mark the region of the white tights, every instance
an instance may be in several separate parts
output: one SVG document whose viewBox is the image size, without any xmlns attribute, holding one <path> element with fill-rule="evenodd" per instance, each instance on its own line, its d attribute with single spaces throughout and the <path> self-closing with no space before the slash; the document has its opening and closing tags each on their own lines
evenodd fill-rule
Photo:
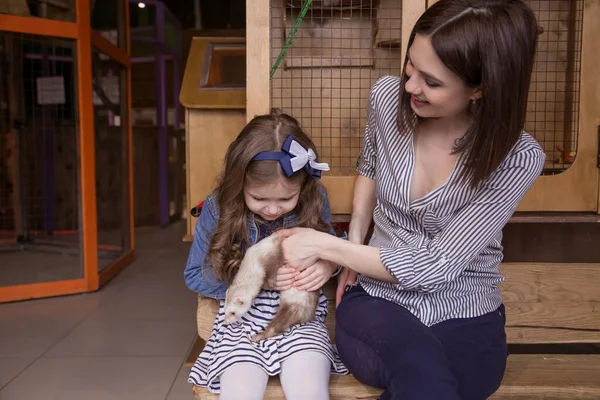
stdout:
<svg viewBox="0 0 600 400">
<path fill-rule="evenodd" d="M 318 351 L 304 351 L 293 355 L 283 362 L 281 366 L 280 381 L 287 400 L 329 400 L 329 383 L 331 363 L 328 357 Z M 260 367 L 250 364 L 239 364 L 228 369 L 220 376 L 220 400 L 262 400 L 264 395 L 269 377 Z"/>
</svg>

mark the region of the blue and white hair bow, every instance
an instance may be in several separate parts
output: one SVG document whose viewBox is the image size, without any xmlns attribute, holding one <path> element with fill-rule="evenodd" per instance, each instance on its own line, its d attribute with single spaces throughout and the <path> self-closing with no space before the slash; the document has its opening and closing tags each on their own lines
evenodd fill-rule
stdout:
<svg viewBox="0 0 600 400">
<path fill-rule="evenodd" d="M 306 149 L 301 145 L 290 134 L 283 144 L 281 152 L 262 152 L 253 157 L 252 161 L 267 160 L 275 160 L 279 161 L 282 168 L 287 177 L 291 177 L 296 172 L 304 168 L 308 174 L 316 178 L 321 178 L 321 171 L 327 171 L 330 169 L 328 163 L 320 163 L 316 162 L 316 153 L 311 149 Z"/>
</svg>

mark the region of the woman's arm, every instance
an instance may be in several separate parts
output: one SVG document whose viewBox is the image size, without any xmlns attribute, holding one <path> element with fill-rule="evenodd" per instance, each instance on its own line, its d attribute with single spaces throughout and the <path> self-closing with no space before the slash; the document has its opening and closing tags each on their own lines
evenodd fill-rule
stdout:
<svg viewBox="0 0 600 400">
<path fill-rule="evenodd" d="M 213 272 L 212 265 L 206 262 L 206 256 L 210 246 L 210 242 L 216 229 L 217 221 L 214 198 L 209 197 L 205 202 L 197 222 L 195 226 L 193 243 L 190 250 L 184 273 L 185 282 L 189 289 L 205 296 L 217 299 L 224 299 L 227 288 L 226 284 L 215 277 Z"/>
<path fill-rule="evenodd" d="M 375 180 L 361 175 L 356 178 L 354 189 L 352 216 L 350 221 L 348 237 L 349 241 L 359 244 L 363 244 L 371 223 L 376 202 L 375 187 Z"/>
<path fill-rule="evenodd" d="M 363 244 L 372 221 L 373 212 L 376 204 L 375 180 L 360 174 L 356 179 L 354 189 L 352 216 L 349 227 L 348 240 L 353 243 L 358 244 Z M 336 307 L 340 302 L 342 297 L 348 285 L 354 285 L 357 276 L 357 272 L 346 267 L 345 266 L 339 274 L 336 295 Z"/>
<path fill-rule="evenodd" d="M 334 263 L 348 267 L 358 273 L 382 280 L 393 282 L 398 282 L 385 268 L 379 259 L 379 248 L 356 244 L 309 228 L 295 228 L 279 231 L 277 233 L 287 238 L 282 243 L 284 257 L 288 265 L 299 270 L 304 270 L 311 266 L 319 259 L 328 260 Z"/>
<path fill-rule="evenodd" d="M 514 156 L 493 175 L 473 201 L 458 212 L 446 228 L 422 246 L 418 248 L 406 246 L 392 246 L 379 249 L 325 237 L 316 232 L 308 230 L 281 233 L 289 237 L 283 242 L 285 256 L 291 266 L 301 269 L 310 257 L 328 259 L 346 266 L 359 273 L 373 278 L 397 283 L 402 289 L 426 292 L 435 292 L 460 275 L 470 263 L 501 230 L 512 215 L 520 201 L 542 171 L 544 165 L 545 155 L 540 149 L 529 149 Z"/>
</svg>

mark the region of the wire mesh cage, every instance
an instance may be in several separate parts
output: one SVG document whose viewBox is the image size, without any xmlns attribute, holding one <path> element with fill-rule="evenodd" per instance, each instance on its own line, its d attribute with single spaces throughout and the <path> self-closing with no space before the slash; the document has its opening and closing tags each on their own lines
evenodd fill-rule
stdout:
<svg viewBox="0 0 600 400">
<path fill-rule="evenodd" d="M 275 65 L 280 54 L 285 50 L 285 56 L 273 74 L 271 81 L 271 105 L 297 118 L 305 130 L 313 139 L 322 157 L 332 168 L 328 174 L 335 176 L 355 175 L 355 164 L 361 145 L 366 119 L 366 110 L 370 88 L 377 79 L 386 75 L 401 75 L 402 8 L 399 0 L 314 0 L 309 6 L 306 0 L 271 0 L 271 65 Z M 575 158 L 577 149 L 579 86 L 583 0 L 529 0 L 528 4 L 535 12 L 541 31 L 528 102 L 528 111 L 525 129 L 540 142 L 547 154 L 545 174 L 554 174 L 566 170 Z M 305 11 L 290 47 L 286 49 L 285 43 L 294 29 L 299 15 Z"/>
<path fill-rule="evenodd" d="M 0 178 L 0 246 L 3 267 L 2 272 L 10 275 L 0 277 L 3 285 L 82 277 L 81 260 L 79 146 L 79 120 L 76 107 L 77 102 L 75 84 L 75 41 L 16 33 L 0 32 L 0 97 L 1 101 L 0 136 L 1 169 Z M 43 263 L 57 264 L 52 278 L 34 266 Z M 49 251 L 59 255 L 53 258 L 48 256 Z"/>
<path fill-rule="evenodd" d="M 130 249 L 129 214 L 129 149 L 128 136 L 129 116 L 126 100 L 127 92 L 126 69 L 119 63 L 97 50 L 92 48 L 92 86 L 93 90 L 96 181 L 96 207 L 98 235 L 98 268 L 100 272 Z"/>
<path fill-rule="evenodd" d="M 556 173 L 566 170 L 574 160 L 577 149 L 579 106 L 579 95 L 583 8 L 583 0 L 529 0 L 528 3 L 536 15 L 541 33 L 538 39 L 538 46 L 529 96 L 527 120 L 525 128 L 540 142 L 547 155 L 546 174 Z"/>
</svg>

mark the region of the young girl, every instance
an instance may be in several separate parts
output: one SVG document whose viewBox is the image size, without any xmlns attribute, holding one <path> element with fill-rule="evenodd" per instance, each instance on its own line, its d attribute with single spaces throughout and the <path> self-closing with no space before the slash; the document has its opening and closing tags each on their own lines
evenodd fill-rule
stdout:
<svg viewBox="0 0 600 400">
<path fill-rule="evenodd" d="M 402 77 L 383 76 L 371 90 L 366 131 L 358 165 L 348 242 L 302 227 L 282 232 L 284 254 L 287 264 L 300 270 L 320 258 L 348 267 L 340 276 L 338 290 L 343 296 L 336 312 L 336 344 L 343 362 L 359 380 L 384 390 L 380 400 L 484 400 L 496 391 L 502 381 L 507 359 L 504 309 L 499 285 L 503 279 L 498 267 L 502 257 L 502 229 L 544 167 L 545 153 L 535 139 L 522 131 L 526 116 L 528 92 L 538 33 L 534 12 L 521 0 L 439 0 L 417 20 L 410 37 Z M 372 220 L 376 228 L 368 246 L 362 244 Z"/>
<path fill-rule="evenodd" d="M 264 394 L 269 376 L 280 374 L 282 387 L 288 400 L 329 400 L 328 384 L 331 371 L 342 374 L 347 373 L 330 342 L 324 321 L 327 314 L 327 298 L 321 293 L 315 321 L 293 327 L 281 335 L 256 343 L 251 341 L 252 336 L 263 331 L 277 311 L 279 304 L 279 291 L 294 286 L 301 290 L 317 291 L 337 270 L 336 264 L 326 261 L 318 260 L 301 273 L 284 266 L 280 268 L 275 282 L 270 282 L 261 292 L 239 324 L 224 325 L 224 301 L 227 285 L 231 283 L 247 248 L 281 228 L 300 226 L 334 234 L 330 224 L 330 209 L 324 188 L 318 181 L 322 170 L 328 169 L 327 164 L 316 162 L 318 156 L 314 144 L 300 128 L 296 120 L 284 114 L 271 113 L 253 119 L 230 146 L 225 157 L 225 169 L 215 192 L 206 199 L 195 228 L 194 239 L 184 274 L 187 287 L 200 294 L 220 300 L 220 308 L 209 340 L 191 371 L 189 382 L 220 394 L 220 399 L 262 399 Z"/>
</svg>

